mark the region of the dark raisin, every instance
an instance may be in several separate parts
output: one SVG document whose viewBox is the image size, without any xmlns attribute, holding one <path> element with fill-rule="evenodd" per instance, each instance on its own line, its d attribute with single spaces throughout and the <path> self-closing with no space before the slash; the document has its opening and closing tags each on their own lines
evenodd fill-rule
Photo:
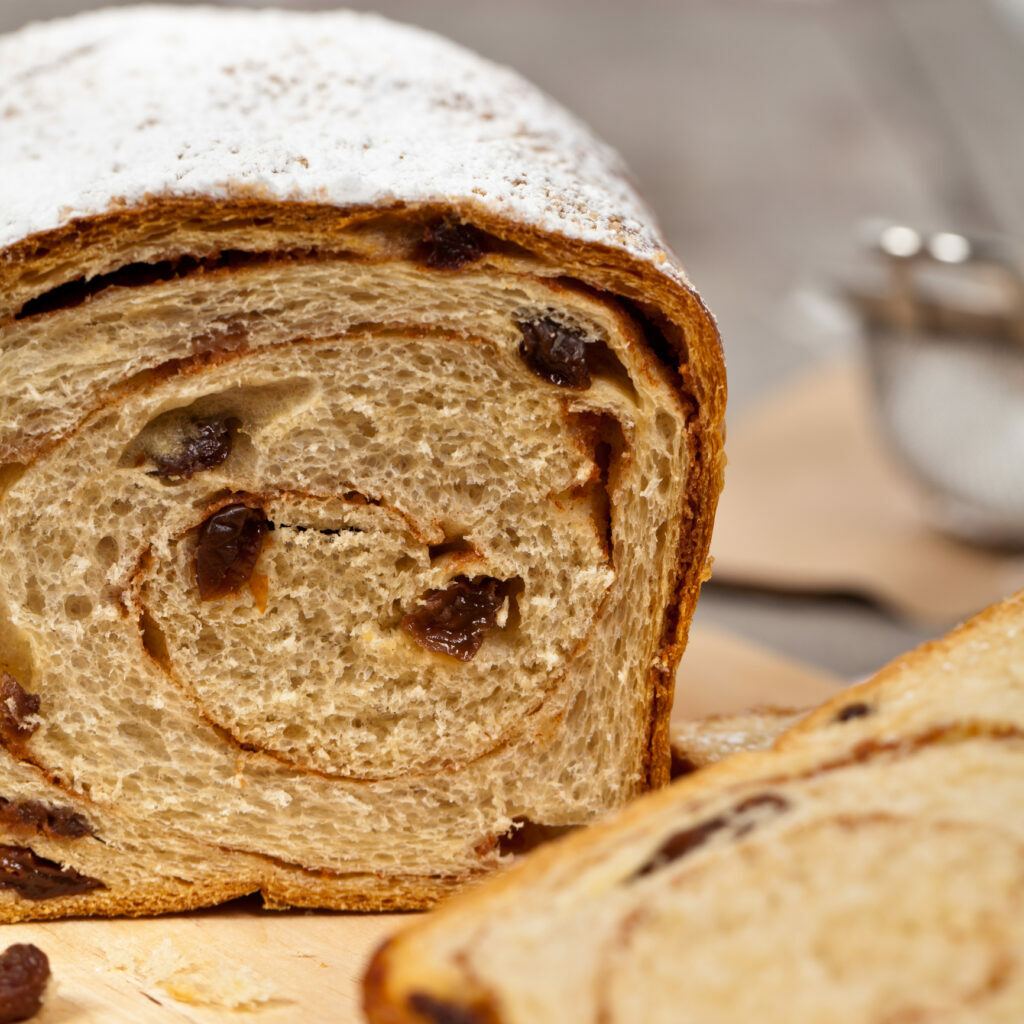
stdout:
<svg viewBox="0 0 1024 1024">
<path fill-rule="evenodd" d="M 560 387 L 581 390 L 589 388 L 591 384 L 591 376 L 587 361 L 587 343 L 585 335 L 581 331 L 566 326 L 550 318 L 546 317 L 518 323 L 522 338 L 519 348 L 519 354 L 528 367 L 538 376 Z"/>
<path fill-rule="evenodd" d="M 19 944 L 10 945 L 0 956 L 0 1024 L 11 1024 L 31 1018 L 40 1010 L 44 991 L 50 975 L 50 967 L 47 955 L 33 944 Z"/>
<path fill-rule="evenodd" d="M 753 795 L 742 800 L 734 806 L 733 811 L 739 814 L 762 808 L 770 809 L 779 813 L 788 809 L 790 805 L 788 800 L 775 793 L 766 792 Z"/>
<path fill-rule="evenodd" d="M 36 901 L 67 896 L 79 895 L 106 886 L 98 880 L 80 873 L 74 869 L 39 856 L 27 847 L 0 845 L 0 888 L 12 889 L 25 899 Z"/>
<path fill-rule="evenodd" d="M 789 808 L 789 801 L 776 793 L 764 792 L 746 797 L 730 808 L 727 814 L 720 814 L 685 830 L 674 833 L 637 869 L 626 880 L 631 881 L 644 876 L 684 856 L 701 846 L 717 833 L 725 829 L 729 830 L 730 838 L 739 839 L 753 831 L 760 823 L 759 819 L 750 817 L 750 812 L 763 809 L 781 813 Z"/>
<path fill-rule="evenodd" d="M 471 225 L 460 222 L 453 218 L 446 218 L 426 227 L 419 252 L 420 260 L 433 269 L 455 270 L 477 260 L 487 251 L 487 236 Z"/>
<path fill-rule="evenodd" d="M 237 592 L 249 582 L 258 560 L 267 530 L 266 514 L 262 509 L 241 505 L 232 505 L 221 509 L 208 518 L 200 527 L 195 559 L 195 570 L 198 589 L 202 600 L 220 598 Z"/>
<path fill-rule="evenodd" d="M 494 1018 L 489 1014 L 485 1015 L 480 1010 L 439 999 L 426 993 L 414 992 L 409 997 L 408 1002 L 411 1009 L 430 1024 L 487 1024 Z"/>
<path fill-rule="evenodd" d="M 846 705 L 836 713 L 834 720 L 837 722 L 846 722 L 846 721 L 867 716 L 871 714 L 872 710 L 868 704 L 861 702 L 857 702 Z"/>
<path fill-rule="evenodd" d="M 474 657 L 482 645 L 485 635 L 495 624 L 497 614 L 508 593 L 508 583 L 489 576 L 468 577 L 460 576 L 454 578 L 445 589 L 430 589 L 422 596 L 419 606 L 403 618 L 402 627 L 416 642 L 426 649 L 451 656 L 466 662 Z"/>
<path fill-rule="evenodd" d="M 237 418 L 231 417 L 225 419 L 217 418 L 193 420 L 176 450 L 168 453 L 155 453 L 152 458 L 158 468 L 152 474 L 165 478 L 189 479 L 197 472 L 215 467 L 223 463 L 231 452 L 235 434 L 241 423 Z"/>
<path fill-rule="evenodd" d="M 0 740 L 6 746 L 17 745 L 29 737 L 38 728 L 36 724 L 27 722 L 28 718 L 38 714 L 40 707 L 40 699 L 37 695 L 28 693 L 14 677 L 5 672 L 0 672 Z"/>
<path fill-rule="evenodd" d="M 677 832 L 668 837 L 662 844 L 632 875 L 633 879 L 642 877 L 684 856 L 704 844 L 715 834 L 728 826 L 729 822 L 724 816 L 716 816 L 688 829 Z"/>
<path fill-rule="evenodd" d="M 0 797 L 0 823 L 13 830 L 22 829 L 57 838 L 78 838 L 93 835 L 93 829 L 85 817 L 68 807 L 62 806 L 48 805 L 36 800 L 13 801 Z"/>
</svg>

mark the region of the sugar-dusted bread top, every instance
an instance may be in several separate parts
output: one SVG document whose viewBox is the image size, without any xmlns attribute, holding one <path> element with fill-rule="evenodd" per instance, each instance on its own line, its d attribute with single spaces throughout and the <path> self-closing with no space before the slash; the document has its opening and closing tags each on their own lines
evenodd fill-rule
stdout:
<svg viewBox="0 0 1024 1024">
<path fill-rule="evenodd" d="M 578 240 L 620 248 L 651 263 L 673 279 L 682 279 L 616 154 L 575 118 L 518 75 L 427 31 L 354 11 L 309 13 L 147 5 L 37 25 L 0 39 L 0 119 L 0 247 L 120 204 L 135 205 L 152 196 L 254 198 L 325 203 L 343 207 L 419 202 L 471 203 L 495 215 Z M 60 139 L 61 161 L 52 161 L 53 140 Z"/>
</svg>

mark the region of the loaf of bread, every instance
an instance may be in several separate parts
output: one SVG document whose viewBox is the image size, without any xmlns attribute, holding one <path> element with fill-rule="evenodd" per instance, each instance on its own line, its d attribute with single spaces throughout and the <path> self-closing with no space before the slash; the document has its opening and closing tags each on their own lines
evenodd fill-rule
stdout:
<svg viewBox="0 0 1024 1024">
<path fill-rule="evenodd" d="M 743 712 L 672 721 L 670 729 L 671 761 L 671 776 L 676 778 L 712 764 L 741 751 L 753 751 L 766 749 L 806 714 L 806 710 L 761 705 Z"/>
<path fill-rule="evenodd" d="M 836 697 L 784 735 L 771 751 L 737 755 L 645 797 L 606 821 L 543 848 L 500 877 L 462 896 L 398 934 L 376 955 L 365 981 L 367 1013 L 374 1024 L 586 1024 L 738 1024 L 906 1024 L 910 1022 L 1015 1024 L 1024 1011 L 1024 592 L 939 641 L 901 658 L 872 680 Z"/>
<path fill-rule="evenodd" d="M 111 10 L 25 29 L 0 41 L 0 920 L 168 911 L 261 891 L 269 906 L 422 907 L 499 864 L 508 845 L 587 822 L 669 777 L 668 719 L 674 675 L 702 578 L 722 467 L 723 366 L 715 325 L 653 227 L 616 156 L 573 118 L 518 77 L 428 33 L 367 15 L 152 6 Z"/>
</svg>

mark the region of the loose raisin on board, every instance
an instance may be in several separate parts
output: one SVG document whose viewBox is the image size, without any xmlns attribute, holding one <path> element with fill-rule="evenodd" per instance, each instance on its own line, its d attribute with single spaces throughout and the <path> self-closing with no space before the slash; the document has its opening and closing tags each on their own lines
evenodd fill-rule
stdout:
<svg viewBox="0 0 1024 1024">
<path fill-rule="evenodd" d="M 44 991 L 50 975 L 50 966 L 46 954 L 33 944 L 19 944 L 10 945 L 0 956 L 0 1024 L 12 1024 L 29 1019 L 40 1010 Z"/>
<path fill-rule="evenodd" d="M 266 514 L 262 509 L 241 505 L 230 505 L 211 515 L 200 527 L 195 557 L 195 570 L 197 585 L 202 600 L 216 599 L 238 592 L 249 582 L 261 552 L 267 530 Z"/>
<path fill-rule="evenodd" d="M 0 888 L 11 889 L 25 899 L 36 901 L 67 896 L 79 895 L 105 886 L 101 881 L 37 855 L 34 851 L 27 847 L 0 845 Z"/>
<path fill-rule="evenodd" d="M 508 583 L 489 576 L 468 577 L 460 576 L 454 578 L 445 589 L 430 589 L 422 596 L 419 606 L 403 618 L 402 627 L 419 645 L 429 650 L 451 656 L 466 662 L 471 661 L 481 647 L 487 631 L 495 625 L 497 614 L 508 593 Z"/>
<path fill-rule="evenodd" d="M 535 374 L 557 386 L 577 390 L 585 390 L 591 386 L 591 376 L 586 357 L 587 338 L 581 331 L 566 326 L 548 317 L 518 323 L 522 338 L 519 348 L 520 357 Z"/>
<path fill-rule="evenodd" d="M 177 448 L 170 452 L 153 454 L 153 460 L 158 468 L 152 474 L 167 479 L 189 479 L 197 472 L 215 467 L 223 463 L 230 454 L 236 432 L 241 422 L 233 417 L 200 419 L 191 421 Z"/>
<path fill-rule="evenodd" d="M 477 260 L 485 253 L 487 236 L 472 225 L 463 223 L 453 218 L 446 218 L 426 227 L 419 253 L 421 261 L 433 269 L 455 270 Z"/>
<path fill-rule="evenodd" d="M 5 672 L 0 672 L 0 741 L 6 746 L 16 745 L 23 742 L 35 731 L 37 725 L 26 720 L 39 713 L 40 699 L 37 695 L 28 693 L 13 676 Z"/>
</svg>

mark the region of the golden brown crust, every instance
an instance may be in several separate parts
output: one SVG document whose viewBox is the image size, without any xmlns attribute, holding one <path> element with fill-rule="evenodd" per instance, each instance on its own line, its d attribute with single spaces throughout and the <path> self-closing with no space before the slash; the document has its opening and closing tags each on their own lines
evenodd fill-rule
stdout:
<svg viewBox="0 0 1024 1024">
<path fill-rule="evenodd" d="M 474 981 L 474 991 L 468 996 L 463 990 L 456 999 L 439 998 L 432 993 L 410 993 L 407 999 L 396 1001 L 388 996 L 389 956 L 395 940 L 391 938 L 384 941 L 374 953 L 364 974 L 362 1008 L 367 1019 L 375 1024 L 502 1024 L 503 1019 L 493 994 L 485 989 L 478 981 Z"/>
<path fill-rule="evenodd" d="M 963 644 L 969 642 L 982 629 L 1003 627 L 1012 631 L 1019 629 L 1021 618 L 1024 614 L 1024 589 L 1001 602 L 991 606 L 939 638 L 925 643 L 890 662 L 872 677 L 852 690 L 841 691 L 804 718 L 780 738 L 780 746 L 800 742 L 801 738 L 814 733 L 834 720 L 837 713 L 850 704 L 854 694 L 857 700 L 867 703 L 887 686 L 902 676 L 913 671 L 927 660 L 951 653 Z"/>
<path fill-rule="evenodd" d="M 263 883 L 245 880 L 238 882 L 153 883 L 134 887 L 129 891 L 114 887 L 85 895 L 32 902 L 20 900 L 0 903 L 0 924 L 74 917 L 140 917 L 182 912 L 215 906 L 237 898 L 259 893 L 267 910 L 302 908 L 358 912 L 385 912 L 430 909 L 465 885 L 466 879 L 394 878 L 354 875 L 343 880 L 311 879 L 307 873 L 297 870 L 294 877 L 281 876 Z"/>
</svg>

